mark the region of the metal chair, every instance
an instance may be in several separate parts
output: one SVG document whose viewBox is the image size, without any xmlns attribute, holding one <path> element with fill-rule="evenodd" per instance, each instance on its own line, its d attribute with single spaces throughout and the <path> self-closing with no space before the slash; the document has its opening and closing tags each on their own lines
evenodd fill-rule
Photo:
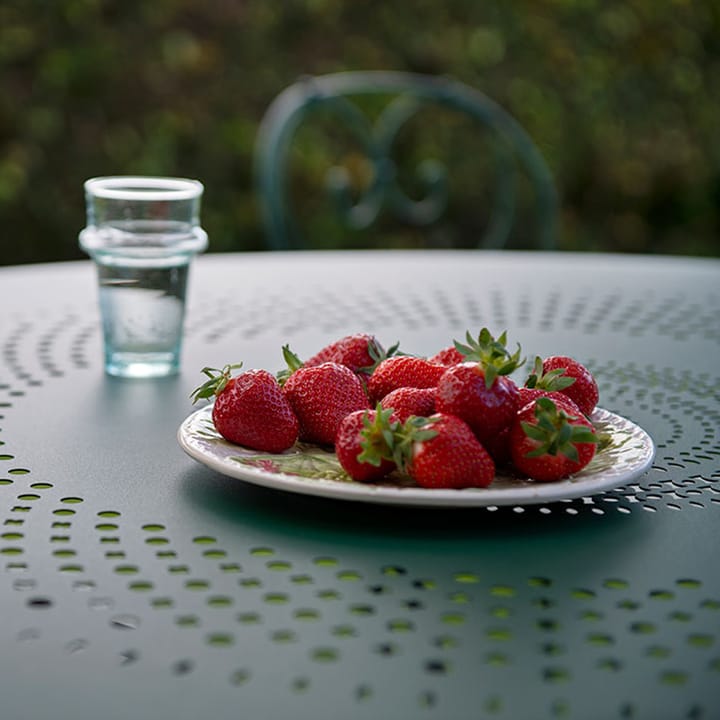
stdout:
<svg viewBox="0 0 720 720">
<path fill-rule="evenodd" d="M 301 125 L 321 112 L 342 123 L 358 141 L 371 167 L 370 179 L 360 193 L 354 192 L 347 168 L 332 166 L 326 176 L 327 188 L 342 219 L 348 227 L 356 230 L 370 227 L 381 215 L 390 214 L 410 225 L 427 225 L 437 221 L 445 212 L 449 194 L 448 172 L 437 160 L 425 160 L 417 167 L 417 176 L 424 187 L 424 196 L 414 200 L 401 188 L 394 156 L 398 134 L 421 110 L 434 106 L 441 106 L 466 115 L 486 128 L 493 137 L 494 175 L 491 191 L 493 199 L 484 232 L 475 246 L 487 248 L 501 248 L 505 246 L 515 219 L 517 200 L 517 175 L 524 175 L 529 181 L 534 197 L 536 239 L 533 246 L 542 249 L 554 248 L 556 240 L 557 197 L 552 176 L 536 146 L 518 122 L 499 105 L 479 91 L 459 82 L 442 77 L 400 72 L 373 71 L 369 72 L 349 72 L 301 78 L 281 92 L 270 105 L 261 123 L 256 142 L 255 169 L 258 196 L 269 247 L 274 250 L 299 249 L 308 245 L 294 220 L 287 177 L 291 146 Z M 389 98 L 375 118 L 371 118 L 361 104 L 363 98 L 378 95 Z"/>
</svg>

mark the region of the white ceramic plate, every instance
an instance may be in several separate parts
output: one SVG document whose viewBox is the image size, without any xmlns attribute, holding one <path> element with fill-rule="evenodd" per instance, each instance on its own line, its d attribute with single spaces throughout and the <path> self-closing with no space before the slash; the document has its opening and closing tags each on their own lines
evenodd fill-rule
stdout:
<svg viewBox="0 0 720 720">
<path fill-rule="evenodd" d="M 335 454 L 313 445 L 300 444 L 281 454 L 266 454 L 228 443 L 215 430 L 211 417 L 211 404 L 190 415 L 178 429 L 178 439 L 181 446 L 191 457 L 222 474 L 262 486 L 298 493 L 339 499 L 391 504 L 444 507 L 463 507 L 536 504 L 592 495 L 628 483 L 648 470 L 654 458 L 654 445 L 648 434 L 641 428 L 625 418 L 599 408 L 594 411 L 591 420 L 606 439 L 593 460 L 581 473 L 559 482 L 539 483 L 499 474 L 488 488 L 471 488 L 459 490 L 424 489 L 415 485 L 408 478 L 392 476 L 382 484 L 365 484 L 352 481 L 341 468 Z"/>
</svg>

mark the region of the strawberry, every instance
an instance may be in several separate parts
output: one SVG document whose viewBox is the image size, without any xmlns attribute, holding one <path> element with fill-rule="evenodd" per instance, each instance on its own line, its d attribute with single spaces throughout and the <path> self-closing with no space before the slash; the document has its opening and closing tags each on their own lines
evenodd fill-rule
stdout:
<svg viewBox="0 0 720 720">
<path fill-rule="evenodd" d="M 436 394 L 436 411 L 458 416 L 468 424 L 481 442 L 488 442 L 511 424 L 518 409 L 518 389 L 514 382 L 506 376 L 520 365 L 520 350 L 511 355 L 507 349 L 505 332 L 496 341 L 487 329 L 483 329 L 476 342 L 468 333 L 466 346 L 457 343 L 458 349 L 474 360 L 447 368 L 438 383 Z"/>
<path fill-rule="evenodd" d="M 411 417 L 394 435 L 394 456 L 397 464 L 421 487 L 458 489 L 472 487 L 487 487 L 495 477 L 495 468 L 493 460 L 465 422 L 454 416 L 437 413 L 429 418 Z"/>
<path fill-rule="evenodd" d="M 431 362 L 424 358 L 408 356 L 398 356 L 388 358 L 380 362 L 370 377 L 367 386 L 369 395 L 372 402 L 378 402 L 391 391 L 401 387 L 411 387 L 422 388 L 435 387 L 440 377 L 447 370 L 444 366 Z"/>
<path fill-rule="evenodd" d="M 403 387 L 392 391 L 383 397 L 380 404 L 382 408 L 394 410 L 394 414 L 400 422 L 404 422 L 411 415 L 427 417 L 435 413 L 435 388 L 425 388 Z"/>
<path fill-rule="evenodd" d="M 577 472 L 587 465 L 594 456 L 598 440 L 592 424 L 571 404 L 545 397 L 540 397 L 520 409 L 510 431 L 510 450 L 512 462 L 516 470 L 534 480 L 545 482 L 557 481 Z"/>
<path fill-rule="evenodd" d="M 489 440 L 511 424 L 518 409 L 518 388 L 511 379 L 499 376 L 489 386 L 486 373 L 478 363 L 465 363 L 448 368 L 439 381 L 436 393 L 436 407 L 438 412 L 455 415 L 466 421 L 481 442 Z"/>
<path fill-rule="evenodd" d="M 585 415 L 590 415 L 596 406 L 599 398 L 599 391 L 596 381 L 588 369 L 572 358 L 565 356 L 551 356 L 544 359 L 536 358 L 533 371 L 524 384 L 528 387 L 558 391 L 568 396 Z"/>
<path fill-rule="evenodd" d="M 397 352 L 398 344 L 394 345 L 386 351 L 373 334 L 357 333 L 339 339 L 324 347 L 304 363 L 305 366 L 313 366 L 328 362 L 334 362 L 349 367 L 353 372 L 369 375 L 381 360 Z"/>
<path fill-rule="evenodd" d="M 292 372 L 283 384 L 283 391 L 299 421 L 299 440 L 327 445 L 333 445 L 340 424 L 344 417 L 354 411 L 369 409 L 370 405 L 362 383 L 358 376 L 346 366 L 331 362 L 309 367 L 304 366 L 286 345 L 282 352 Z"/>
<path fill-rule="evenodd" d="M 392 433 L 399 423 L 393 419 L 392 410 L 376 409 L 378 410 L 357 410 L 346 416 L 340 424 L 335 440 L 335 452 L 342 467 L 355 481 L 366 482 L 381 479 L 394 470 L 396 466 L 392 459 L 392 451 L 388 442 L 388 433 Z"/>
<path fill-rule="evenodd" d="M 436 354 L 429 358 L 430 361 L 440 365 L 450 366 L 459 364 L 465 361 L 465 355 L 460 352 L 455 346 L 449 346 L 437 352 Z"/>
<path fill-rule="evenodd" d="M 518 388 L 518 396 L 519 398 L 518 407 L 521 408 L 539 397 L 545 397 L 571 405 L 577 414 L 581 412 L 569 396 L 559 391 L 551 390 L 546 390 L 539 388 L 529 388 L 524 386 Z"/>
<path fill-rule="evenodd" d="M 509 465 L 511 460 L 510 447 L 510 433 L 511 425 L 509 425 L 495 435 L 490 435 L 484 438 L 482 444 L 490 455 L 495 463 L 496 467 L 501 466 Z"/>
<path fill-rule="evenodd" d="M 454 346 L 467 362 L 478 362 L 483 369 L 489 386 L 493 385 L 496 375 L 505 376 L 510 374 L 525 363 L 525 359 L 520 359 L 521 350 L 519 344 L 515 353 L 511 354 L 507 348 L 507 333 L 503 332 L 496 340 L 487 328 L 482 328 L 477 339 L 473 338 L 470 333 L 466 331 L 466 343 L 454 341 Z"/>
<path fill-rule="evenodd" d="M 267 370 L 248 370 L 235 377 L 231 377 L 232 370 L 241 368 L 241 364 L 227 365 L 221 370 L 206 367 L 201 371 L 210 379 L 191 394 L 193 401 L 215 397 L 212 413 L 212 419 L 216 429 L 227 441 L 257 450 L 275 453 L 288 449 L 297 441 L 299 428 L 298 421 L 276 378 Z"/>
</svg>

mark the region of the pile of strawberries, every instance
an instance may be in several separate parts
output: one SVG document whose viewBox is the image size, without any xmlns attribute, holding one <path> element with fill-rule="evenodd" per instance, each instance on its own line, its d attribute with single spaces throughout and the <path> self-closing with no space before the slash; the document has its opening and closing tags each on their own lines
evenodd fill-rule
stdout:
<svg viewBox="0 0 720 720">
<path fill-rule="evenodd" d="M 595 454 L 598 438 L 589 417 L 598 402 L 598 387 L 589 370 L 569 356 L 537 357 L 522 387 L 508 377 L 521 366 L 520 347 L 510 353 L 505 332 L 496 339 L 484 327 L 476 339 L 468 332 L 464 342 L 456 342 L 429 358 L 400 354 L 397 345 L 385 350 L 374 336 L 363 333 L 346 336 L 328 345 L 304 363 L 286 346 L 282 349 L 287 368 L 275 374 L 261 368 L 233 374 L 242 364 L 202 370 L 209 379 L 192 394 L 193 401 L 215 398 L 211 416 L 218 432 L 230 442 L 263 452 L 280 453 L 299 441 L 333 447 L 342 466 L 354 480 L 372 483 L 398 469 L 424 488 L 488 487 L 500 466 L 522 478 L 548 482 L 568 477 L 585 467 Z"/>
</svg>

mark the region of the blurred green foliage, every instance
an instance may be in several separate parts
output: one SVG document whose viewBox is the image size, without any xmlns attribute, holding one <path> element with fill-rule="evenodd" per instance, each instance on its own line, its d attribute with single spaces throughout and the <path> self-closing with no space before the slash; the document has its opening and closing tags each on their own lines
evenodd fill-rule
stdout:
<svg viewBox="0 0 720 720">
<path fill-rule="evenodd" d="M 134 0 L 5 0 L 0 6 L 0 215 L 2 264 L 78 258 L 77 234 L 84 222 L 83 181 L 90 176 L 114 174 L 180 175 L 199 178 L 207 185 L 202 217 L 214 251 L 263 249 L 264 239 L 253 187 L 253 146 L 259 121 L 272 98 L 300 75 L 356 69 L 396 69 L 450 75 L 484 91 L 512 112 L 538 144 L 554 173 L 562 201 L 562 247 L 568 249 L 720 255 L 720 4 L 715 0 L 526 0 L 481 3 L 470 0 L 438 0 L 345 2 L 338 0 L 154 0 L 145 3 Z"/>
</svg>

